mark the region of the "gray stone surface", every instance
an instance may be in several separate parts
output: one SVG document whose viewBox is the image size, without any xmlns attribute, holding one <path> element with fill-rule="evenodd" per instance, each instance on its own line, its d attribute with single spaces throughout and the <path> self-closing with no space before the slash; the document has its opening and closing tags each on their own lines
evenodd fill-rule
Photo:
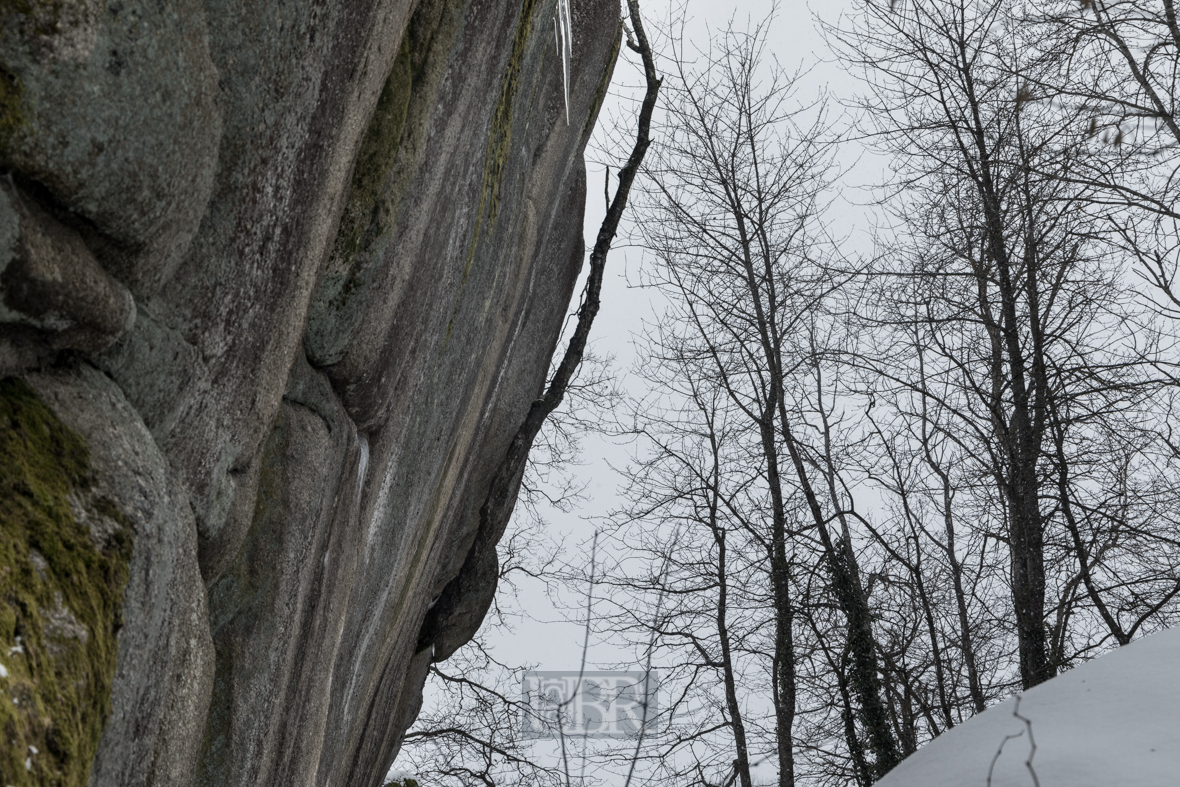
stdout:
<svg viewBox="0 0 1180 787">
<path fill-rule="evenodd" d="M 0 182 L 0 284 L 3 288 L 3 298 L 0 302 L 0 322 L 12 330 L 33 330 L 51 350 L 73 349 L 97 352 L 106 349 L 133 324 L 135 315 L 134 299 L 124 286 L 102 268 L 78 233 L 56 220 L 27 195 L 23 195 L 10 184 Z M 14 362 L 0 360 L 0 365 L 15 366 Z"/>
<path fill-rule="evenodd" d="M 222 126 L 217 93 L 217 72 L 210 57 L 204 10 L 199 0 L 25 0 L 0 3 L 0 65 L 19 83 L 24 125 L 0 153 L 0 164 L 11 169 L 18 181 L 65 210 L 109 270 L 141 298 L 162 286 L 184 254 L 205 213 L 218 162 L 217 148 Z"/>
<path fill-rule="evenodd" d="M 480 577 L 465 577 L 465 604 L 434 642 L 420 639 L 426 608 L 463 566 L 488 483 L 529 403 L 539 393 L 582 260 L 583 150 L 619 42 L 617 1 L 575 1 L 569 125 L 552 28 L 555 0 L 488 3 L 475 0 L 234 0 L 64 0 L 0 0 L 0 268 L 0 297 L 0 374 L 20 372 L 92 446 L 117 502 L 135 508 L 137 538 L 110 719 L 91 773 L 94 785 L 378 785 L 417 710 L 427 667 L 470 637 L 483 614 L 491 586 Z M 41 268 L 29 267 L 28 238 L 41 238 Z"/>
<path fill-rule="evenodd" d="M 325 734 L 326 710 L 341 631 L 363 546 L 356 524 L 368 449 L 336 400 L 326 379 L 300 359 L 293 369 L 288 391 L 265 449 L 254 519 L 243 548 L 211 589 L 211 619 L 218 652 L 217 674 L 200 784 L 256 784 L 313 785 Z"/>
<path fill-rule="evenodd" d="M 91 780 L 93 787 L 125 787 L 188 783 L 199 750 L 213 677 L 214 651 L 210 635 L 204 586 L 197 566 L 195 528 L 187 502 L 177 493 L 166 462 L 139 416 L 112 381 L 89 365 L 76 363 L 64 369 L 26 374 L 25 379 L 66 425 L 78 432 L 89 445 L 96 482 L 91 496 L 109 498 L 130 523 L 134 534 L 134 551 L 125 596 L 116 672 L 112 688 L 112 714 L 106 725 L 93 766 Z"/>
</svg>

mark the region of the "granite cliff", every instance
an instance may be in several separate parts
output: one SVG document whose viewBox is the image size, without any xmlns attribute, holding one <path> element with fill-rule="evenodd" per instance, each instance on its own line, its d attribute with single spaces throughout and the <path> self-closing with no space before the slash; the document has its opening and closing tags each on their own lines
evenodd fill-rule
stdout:
<svg viewBox="0 0 1180 787">
<path fill-rule="evenodd" d="M 8 785 L 379 785 L 417 708 L 427 665 L 472 632 L 472 610 L 459 607 L 444 646 L 423 635 L 424 616 L 464 564 L 491 476 L 544 378 L 583 257 L 584 149 L 621 39 L 617 0 L 574 0 L 568 118 L 554 27 L 556 0 L 249 0 L 0 0 L 0 689 L 0 783 Z"/>
</svg>

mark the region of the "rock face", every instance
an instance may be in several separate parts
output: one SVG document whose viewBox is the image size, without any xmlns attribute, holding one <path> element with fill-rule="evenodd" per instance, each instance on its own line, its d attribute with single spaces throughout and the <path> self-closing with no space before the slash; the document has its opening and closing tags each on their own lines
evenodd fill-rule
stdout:
<svg viewBox="0 0 1180 787">
<path fill-rule="evenodd" d="M 105 561 L 116 530 L 131 542 L 121 613 L 86 624 L 60 593 L 36 620 L 0 613 L 0 664 L 23 629 L 73 648 L 118 637 L 117 661 L 103 668 L 110 689 L 104 719 L 55 762 L 94 755 L 72 771 L 96 785 L 379 785 L 417 708 L 434 643 L 419 640 L 425 610 L 462 567 L 490 478 L 545 374 L 583 256 L 584 148 L 619 45 L 618 0 L 574 0 L 568 124 L 554 28 L 555 1 L 320 0 L 0 0 L 0 374 L 19 407 L 41 407 L 88 459 L 74 491 L 51 497 L 14 480 L 23 511 L 42 510 Z M 0 575 L 67 576 L 64 558 L 44 555 L 0 525 Z M 14 785 L 83 783 L 40 754 L 18 769 L 0 763 L 0 782 Z M 61 738 L 69 720 L 44 711 L 39 735 Z M 34 434 L 11 427 L 12 456 L 34 452 Z"/>
</svg>

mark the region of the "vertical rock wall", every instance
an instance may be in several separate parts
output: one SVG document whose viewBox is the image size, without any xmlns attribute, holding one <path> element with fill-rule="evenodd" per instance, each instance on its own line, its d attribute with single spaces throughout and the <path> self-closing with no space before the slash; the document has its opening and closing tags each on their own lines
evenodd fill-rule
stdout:
<svg viewBox="0 0 1180 787">
<path fill-rule="evenodd" d="M 553 26 L 556 0 L 250 0 L 0 0 L 0 375 L 41 405 L 88 454 L 84 499 L 69 512 L 30 484 L 13 486 L 24 507 L 57 517 L 97 559 L 113 554 L 98 520 L 117 522 L 132 545 L 120 615 L 88 624 L 118 638 L 104 725 L 93 725 L 88 781 L 96 785 L 378 785 L 414 712 L 433 649 L 418 639 L 425 608 L 460 570 L 488 481 L 530 401 L 538 394 L 581 262 L 585 178 L 581 155 L 617 52 L 619 8 L 616 0 L 576 0 L 568 125 Z M 39 750 L 3 784 L 59 784 L 61 755 Z M 0 636 L 13 636 L 53 616 L 5 617 L 13 596 L 0 600 Z M 0 551 L 15 576 L 31 577 L 27 544 Z M 37 722 L 49 740 L 68 723 L 46 709 Z M 32 454 L 35 434 L 12 429 L 14 455 Z M 14 643 L 0 642 L 0 663 L 22 658 Z M 64 558 L 51 557 L 43 571 L 69 573 Z M 105 520 L 85 500 L 103 500 Z"/>
</svg>

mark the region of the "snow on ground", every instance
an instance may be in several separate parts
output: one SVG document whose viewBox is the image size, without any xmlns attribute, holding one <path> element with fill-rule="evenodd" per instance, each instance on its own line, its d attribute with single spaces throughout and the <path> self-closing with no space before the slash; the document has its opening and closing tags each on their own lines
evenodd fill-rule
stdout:
<svg viewBox="0 0 1180 787">
<path fill-rule="evenodd" d="M 1145 787 L 1180 787 L 1180 627 L 1150 635 L 1091 661 L 989 709 L 930 742 L 877 783 L 879 787 Z"/>
</svg>

